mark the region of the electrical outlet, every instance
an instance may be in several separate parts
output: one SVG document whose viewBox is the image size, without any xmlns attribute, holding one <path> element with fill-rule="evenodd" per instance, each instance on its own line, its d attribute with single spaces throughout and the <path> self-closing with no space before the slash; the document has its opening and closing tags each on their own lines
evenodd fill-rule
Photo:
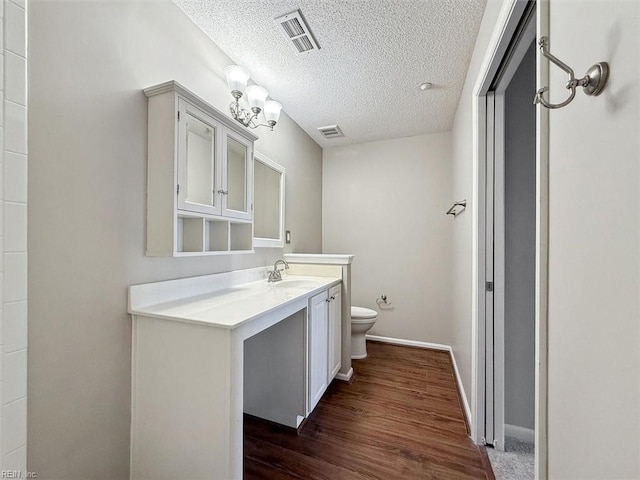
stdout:
<svg viewBox="0 0 640 480">
<path fill-rule="evenodd" d="M 291 242 L 291 231 L 289 230 L 287 230 L 285 234 L 285 242 L 286 244 L 290 244 Z"/>
</svg>

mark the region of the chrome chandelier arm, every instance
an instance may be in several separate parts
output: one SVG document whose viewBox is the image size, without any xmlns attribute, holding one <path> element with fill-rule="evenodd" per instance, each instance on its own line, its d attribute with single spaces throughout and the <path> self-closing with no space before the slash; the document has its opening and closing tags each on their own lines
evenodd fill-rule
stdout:
<svg viewBox="0 0 640 480">
<path fill-rule="evenodd" d="M 257 113 L 249 113 L 249 111 L 240 108 L 238 100 L 230 102 L 230 111 L 233 118 L 242 124 L 246 127 L 254 128 L 253 123 L 255 119 L 258 115 Z"/>
<path fill-rule="evenodd" d="M 263 126 L 268 128 L 272 131 L 275 124 L 274 125 L 266 124 L 252 124 L 251 127 L 252 128 L 262 127 Z"/>
</svg>

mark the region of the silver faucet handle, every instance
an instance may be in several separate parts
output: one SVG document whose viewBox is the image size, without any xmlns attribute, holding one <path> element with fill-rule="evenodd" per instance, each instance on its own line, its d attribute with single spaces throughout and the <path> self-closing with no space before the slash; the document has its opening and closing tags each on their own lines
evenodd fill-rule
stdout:
<svg viewBox="0 0 640 480">
<path fill-rule="evenodd" d="M 268 282 L 276 282 L 282 280 L 280 271 L 278 270 L 269 270 L 268 273 Z"/>
</svg>

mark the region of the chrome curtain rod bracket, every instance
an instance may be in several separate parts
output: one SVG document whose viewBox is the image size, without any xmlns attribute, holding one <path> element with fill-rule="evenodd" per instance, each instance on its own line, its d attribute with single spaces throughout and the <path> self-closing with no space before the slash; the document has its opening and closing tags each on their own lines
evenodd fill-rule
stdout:
<svg viewBox="0 0 640 480">
<path fill-rule="evenodd" d="M 445 213 L 448 215 L 452 215 L 455 217 L 454 218 L 465 210 L 466 208 L 467 203 L 466 199 L 463 200 L 454 202 L 454 203 L 450 209 Z M 463 207 L 460 209 L 456 210 L 456 207 Z"/>
<path fill-rule="evenodd" d="M 536 92 L 533 103 L 536 104 L 540 103 L 547 108 L 552 109 L 556 109 L 561 108 L 567 105 L 574 99 L 577 87 L 582 87 L 585 94 L 589 96 L 596 96 L 600 94 L 604 88 L 607 82 L 609 74 L 609 65 L 605 62 L 600 62 L 591 66 L 583 78 L 579 79 L 575 78 L 574 71 L 567 65 L 549 52 L 548 47 L 548 37 L 540 37 L 538 44 L 542 55 L 569 75 L 570 78 L 565 87 L 571 91 L 569 96 L 564 102 L 557 104 L 553 104 L 544 99 L 544 93 L 549 91 L 549 87 L 542 87 Z"/>
</svg>

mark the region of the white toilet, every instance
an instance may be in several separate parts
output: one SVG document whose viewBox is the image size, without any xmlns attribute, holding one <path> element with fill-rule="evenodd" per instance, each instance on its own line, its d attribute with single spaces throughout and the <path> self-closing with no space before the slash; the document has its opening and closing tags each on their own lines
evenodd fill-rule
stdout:
<svg viewBox="0 0 640 480">
<path fill-rule="evenodd" d="M 377 319 L 377 311 L 363 307 L 351 306 L 351 359 L 362 359 L 367 357 L 366 342 L 365 335 L 373 326 Z"/>
</svg>

